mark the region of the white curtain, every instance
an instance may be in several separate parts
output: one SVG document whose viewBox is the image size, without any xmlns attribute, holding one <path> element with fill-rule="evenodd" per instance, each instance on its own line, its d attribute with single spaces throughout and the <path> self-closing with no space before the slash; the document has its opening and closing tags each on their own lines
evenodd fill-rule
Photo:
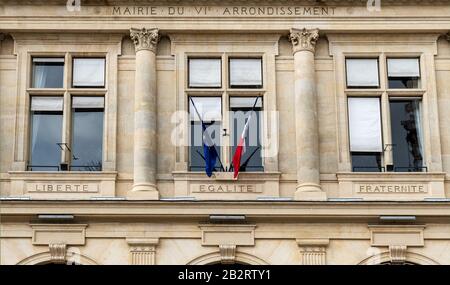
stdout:
<svg viewBox="0 0 450 285">
<path fill-rule="evenodd" d="M 347 82 L 347 86 L 352 87 L 375 87 L 379 86 L 379 82 L 378 59 L 346 59 Z"/>
<path fill-rule="evenodd" d="M 262 86 L 262 68 L 261 59 L 255 59 L 248 58 L 244 59 L 230 59 L 230 86 Z"/>
<path fill-rule="evenodd" d="M 191 97 L 192 100 L 193 101 L 189 100 L 189 106 L 190 120 L 195 121 L 200 121 L 199 115 L 203 121 L 221 121 L 222 116 L 221 103 L 221 97 Z M 194 102 L 195 106 L 192 104 L 192 101 Z M 197 114 L 197 110 L 198 112 L 199 114 Z"/>
<path fill-rule="evenodd" d="M 72 108 L 103 108 L 104 106 L 104 98 L 99 96 L 95 97 L 79 96 L 75 96 L 72 100 Z"/>
<path fill-rule="evenodd" d="M 31 98 L 31 111 L 63 111 L 63 98 L 61 97 L 47 97 L 35 96 Z"/>
<path fill-rule="evenodd" d="M 379 98 L 348 98 L 349 125 L 350 145 L 350 150 L 353 152 L 382 152 L 382 134 L 381 125 L 380 102 Z"/>
<path fill-rule="evenodd" d="M 420 153 L 422 157 L 422 161 L 424 161 L 424 156 L 423 137 L 422 123 L 421 116 L 422 102 L 418 100 L 416 100 L 414 101 L 415 111 L 415 120 L 416 130 L 418 138 L 417 137 L 418 141 L 420 150 Z"/>
<path fill-rule="evenodd" d="M 259 97 L 257 101 L 256 101 L 257 97 L 231 97 L 230 100 L 230 108 L 251 108 L 255 105 L 255 108 L 262 108 L 262 97 Z M 255 103 L 255 101 L 256 102 L 256 106 Z"/>
<path fill-rule="evenodd" d="M 47 72 L 46 66 L 39 63 L 50 63 L 59 62 L 64 63 L 64 59 L 62 58 L 33 58 L 33 62 L 34 66 L 33 71 L 33 88 L 46 88 L 45 84 L 47 80 L 48 73 Z"/>
<path fill-rule="evenodd" d="M 420 77 L 419 60 L 418 58 L 389 58 L 388 60 L 387 58 L 388 68 L 388 76 L 391 77 Z"/>
<path fill-rule="evenodd" d="M 221 87 L 221 59 L 195 59 L 191 58 L 189 61 L 189 87 Z"/>
<path fill-rule="evenodd" d="M 105 58 L 75 58 L 73 62 L 73 87 L 86 87 L 88 86 L 93 87 L 103 87 L 105 79 Z"/>
</svg>

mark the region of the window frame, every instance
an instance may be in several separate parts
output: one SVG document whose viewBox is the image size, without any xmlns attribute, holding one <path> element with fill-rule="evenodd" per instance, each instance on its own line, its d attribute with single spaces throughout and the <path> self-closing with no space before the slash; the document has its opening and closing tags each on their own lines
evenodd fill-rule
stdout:
<svg viewBox="0 0 450 285">
<path fill-rule="evenodd" d="M 380 72 L 381 74 L 380 62 L 380 58 L 378 57 L 365 56 L 363 57 L 346 57 L 344 58 L 344 62 L 345 72 L 344 70 L 345 76 L 345 88 L 348 89 L 380 89 L 381 87 L 381 79 Z M 348 83 L 348 71 L 347 60 L 368 60 L 372 59 L 373 60 L 377 60 L 377 79 L 378 85 L 376 86 L 363 86 L 365 85 L 357 86 L 349 86 Z"/>
<path fill-rule="evenodd" d="M 98 89 L 104 89 L 107 84 L 107 70 L 106 65 L 107 67 L 107 61 L 106 57 L 88 56 L 72 56 L 71 59 L 72 60 L 71 65 L 71 71 L 70 84 L 71 88 L 81 89 L 85 88 L 85 89 L 89 88 Z M 75 64 L 74 63 L 76 59 L 102 59 L 104 60 L 104 64 L 103 69 L 104 69 L 103 74 L 103 85 L 101 86 L 75 86 L 73 81 L 74 77 Z"/>
<path fill-rule="evenodd" d="M 223 52 L 200 53 L 190 52 L 184 53 L 185 59 L 185 63 L 189 66 L 189 59 L 194 59 L 221 58 L 221 88 L 205 87 L 189 87 L 189 68 L 184 76 L 185 80 L 185 86 L 184 95 L 186 99 L 185 110 L 189 111 L 189 97 L 198 97 L 202 96 L 211 97 L 222 97 L 222 109 L 221 132 L 222 130 L 221 145 L 219 155 L 223 166 L 228 168 L 232 161 L 232 148 L 231 135 L 232 129 L 228 112 L 230 111 L 230 97 L 253 97 L 260 96 L 263 101 L 262 111 L 265 109 L 266 100 L 265 96 L 266 92 L 265 85 L 266 69 L 264 65 L 265 61 L 265 55 L 263 52 L 257 53 Z M 231 88 L 229 82 L 230 82 L 229 73 L 229 58 L 261 58 L 261 74 L 263 86 L 257 88 Z M 193 172 L 190 167 L 191 163 L 190 158 L 190 147 L 187 148 L 187 171 Z M 264 140 L 263 134 L 265 125 L 262 120 L 261 141 L 263 146 Z M 262 161 L 262 165 L 263 173 L 265 170 L 265 160 L 263 156 Z M 222 132 L 226 129 L 226 137 Z M 189 141 L 190 139 L 190 129 L 189 130 Z M 188 129 L 190 126 L 190 119 L 189 124 Z"/>
<path fill-rule="evenodd" d="M 406 56 L 386 56 L 385 61 L 386 59 L 386 81 L 387 89 L 396 90 L 410 90 L 419 89 L 421 88 L 422 70 L 421 58 L 417 56 L 416 57 Z M 416 78 L 417 82 L 417 87 L 415 88 L 394 88 L 390 87 L 390 82 L 389 84 L 390 79 L 389 72 L 389 67 L 388 60 L 391 59 L 417 59 L 418 63 L 419 70 L 419 77 Z M 402 78 L 400 77 L 393 77 L 396 78 Z M 407 78 L 411 78 L 409 77 L 404 77 Z"/>
<path fill-rule="evenodd" d="M 187 88 L 190 89 L 214 89 L 218 90 L 222 89 L 224 85 L 223 78 L 223 70 L 224 66 L 222 57 L 212 56 L 203 56 L 205 57 L 199 56 L 188 56 L 187 59 L 187 69 L 186 76 Z M 191 86 L 190 81 L 190 76 L 191 72 L 190 65 L 190 61 L 193 59 L 202 60 L 213 59 L 220 60 L 220 86 Z"/>
<path fill-rule="evenodd" d="M 422 67 L 424 54 L 420 53 L 406 55 L 402 53 L 384 53 L 380 52 L 375 54 L 352 54 L 343 53 L 345 80 L 347 76 L 346 60 L 357 58 L 378 58 L 379 82 L 379 88 L 373 88 L 368 87 L 358 88 L 347 88 L 347 80 L 344 84 L 344 94 L 347 102 L 348 98 L 353 97 L 376 97 L 380 98 L 380 105 L 382 129 L 382 144 L 383 150 L 381 153 L 381 171 L 394 172 L 395 168 L 393 161 L 393 152 L 391 122 L 389 103 L 391 99 L 395 98 L 404 100 L 413 98 L 423 101 L 426 90 L 420 88 L 420 83 L 418 89 L 408 88 L 389 88 L 387 61 L 388 58 L 418 58 L 419 62 L 419 71 L 422 79 L 423 75 L 423 69 Z M 350 158 L 350 169 L 353 173 L 352 153 L 350 149 L 349 124 L 349 116 L 348 103 L 345 107 L 347 125 L 346 123 L 347 131 L 346 129 L 348 143 L 348 147 L 347 151 Z M 428 171 L 427 150 L 427 145 L 424 140 L 423 146 L 423 167 L 424 171 Z M 422 118 L 422 124 L 421 126 L 425 141 L 426 136 L 422 108 L 421 112 Z M 400 171 L 396 173 L 402 173 Z"/>
<path fill-rule="evenodd" d="M 264 87 L 264 77 L 263 58 L 261 57 L 244 57 L 228 56 L 227 70 L 228 82 L 228 88 L 231 89 L 260 89 Z M 259 59 L 261 64 L 260 63 L 261 73 L 261 84 L 259 85 L 234 85 L 236 86 L 231 85 L 231 60 L 233 60 L 234 59 Z"/>
<path fill-rule="evenodd" d="M 31 98 L 40 96 L 47 97 L 59 97 L 63 98 L 63 114 L 62 137 L 60 142 L 62 145 L 60 166 L 64 165 L 68 165 L 67 171 L 70 171 L 71 160 L 72 132 L 72 97 L 77 96 L 85 96 L 89 97 L 100 96 L 104 98 L 103 130 L 102 139 L 102 171 L 104 171 L 106 160 L 107 136 L 106 122 L 108 117 L 107 109 L 108 73 L 108 56 L 107 52 L 83 53 L 85 52 L 71 52 L 37 53 L 30 52 L 28 55 L 28 75 L 26 94 L 27 105 L 26 114 L 29 123 L 32 118 L 31 103 Z M 73 69 L 73 58 L 101 58 L 105 59 L 104 86 L 100 88 L 84 87 L 72 87 Z M 33 76 L 33 58 L 64 58 L 63 88 L 32 88 Z M 25 161 L 25 171 L 31 163 L 31 137 L 32 127 L 26 127 L 26 140 L 28 144 Z M 61 168 L 57 171 L 63 171 Z M 76 171 L 79 172 L 86 172 L 84 171 Z"/>
</svg>

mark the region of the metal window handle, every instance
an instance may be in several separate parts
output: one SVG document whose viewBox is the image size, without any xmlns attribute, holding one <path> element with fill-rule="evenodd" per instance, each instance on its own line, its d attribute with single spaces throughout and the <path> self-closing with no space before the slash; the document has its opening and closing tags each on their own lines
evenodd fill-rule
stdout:
<svg viewBox="0 0 450 285">
<path fill-rule="evenodd" d="M 227 134 L 227 129 L 226 128 L 222 129 L 223 131 L 222 137 L 223 136 L 229 136 L 228 132 Z"/>
</svg>

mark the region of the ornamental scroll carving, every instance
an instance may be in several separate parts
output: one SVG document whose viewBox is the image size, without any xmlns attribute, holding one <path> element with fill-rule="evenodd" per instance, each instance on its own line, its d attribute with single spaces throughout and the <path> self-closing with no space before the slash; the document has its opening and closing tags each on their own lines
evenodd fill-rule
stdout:
<svg viewBox="0 0 450 285">
<path fill-rule="evenodd" d="M 135 45 L 135 49 L 137 53 L 138 51 L 143 50 L 148 50 L 153 52 L 156 53 L 157 47 L 157 45 L 160 39 L 159 31 L 157 28 L 149 29 L 144 28 L 140 29 L 132 28 L 130 30 L 130 36 Z"/>
<path fill-rule="evenodd" d="M 315 47 L 317 42 L 319 38 L 319 31 L 318 29 L 314 29 L 308 30 L 305 28 L 303 30 L 295 29 L 291 29 L 290 36 L 289 34 L 289 39 L 291 42 L 293 46 L 293 53 L 295 53 L 299 51 L 311 51 L 313 54 L 315 51 Z"/>
</svg>

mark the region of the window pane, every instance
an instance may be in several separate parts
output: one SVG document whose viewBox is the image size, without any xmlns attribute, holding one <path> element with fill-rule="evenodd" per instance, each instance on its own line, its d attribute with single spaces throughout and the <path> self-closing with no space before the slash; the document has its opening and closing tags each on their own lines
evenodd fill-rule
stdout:
<svg viewBox="0 0 450 285">
<path fill-rule="evenodd" d="M 31 154 L 29 170 L 38 171 L 58 171 L 61 160 L 61 152 L 60 147 L 56 144 L 61 142 L 62 136 L 62 112 L 52 111 L 32 111 L 31 128 Z"/>
<path fill-rule="evenodd" d="M 64 63 L 64 58 L 33 58 L 33 71 L 32 88 L 63 88 Z"/>
<path fill-rule="evenodd" d="M 195 59 L 191 58 L 189 61 L 189 87 L 210 87 L 214 88 L 221 87 L 221 59 Z"/>
<path fill-rule="evenodd" d="M 189 154 L 190 158 L 189 162 L 190 166 L 190 171 L 205 171 L 204 151 L 203 146 L 203 133 L 202 126 L 200 121 L 191 121 L 190 130 L 190 145 Z M 210 123 L 205 123 L 211 138 L 215 146 L 216 152 L 220 158 L 220 136 L 221 126 L 220 122 L 212 122 Z M 216 161 L 215 169 L 217 172 L 220 168 L 220 163 L 218 158 Z"/>
<path fill-rule="evenodd" d="M 262 68 L 261 59 L 230 59 L 230 83 L 231 87 L 262 87 Z"/>
<path fill-rule="evenodd" d="M 104 87 L 105 71 L 105 58 L 75 58 L 73 61 L 73 87 Z"/>
<path fill-rule="evenodd" d="M 347 84 L 348 87 L 378 87 L 379 83 L 378 60 L 376 59 L 346 59 Z"/>
<path fill-rule="evenodd" d="M 358 152 L 354 152 L 351 154 L 352 158 L 352 167 L 354 172 L 381 172 L 382 169 L 381 164 L 381 153 L 370 153 Z"/>
<path fill-rule="evenodd" d="M 392 58 L 387 60 L 388 66 L 388 82 L 389 88 L 419 88 L 419 80 L 420 76 L 419 59 L 417 58 L 398 58 L 392 59 Z"/>
<path fill-rule="evenodd" d="M 102 156 L 103 134 L 103 121 L 104 113 L 102 108 L 73 108 L 72 145 L 72 159 L 71 170 L 78 171 L 102 171 Z M 86 98 L 98 99 L 103 97 L 82 97 L 88 99 Z M 74 100 L 81 97 L 74 97 Z"/>
<path fill-rule="evenodd" d="M 221 130 L 221 121 L 222 117 L 221 106 L 221 97 L 190 97 L 189 100 L 190 126 L 190 145 L 189 154 L 190 158 L 189 163 L 191 171 L 205 171 L 205 166 L 203 144 L 203 131 L 201 121 L 198 115 L 200 115 L 215 146 L 218 155 L 220 158 Z M 218 171 L 220 167 L 220 163 L 218 159 L 215 166 Z"/>
<path fill-rule="evenodd" d="M 250 117 L 250 119 L 245 140 L 245 151 L 242 156 L 241 161 L 241 171 L 264 171 L 261 152 L 261 122 L 262 100 L 260 96 L 256 102 L 256 98 L 256 97 L 245 98 L 241 97 L 232 97 L 230 100 L 231 111 L 232 141 L 233 143 L 231 157 L 232 158 L 235 152 L 245 126 Z M 252 108 L 257 102 L 255 108 Z"/>
<path fill-rule="evenodd" d="M 205 121 L 220 121 L 222 117 L 221 104 L 221 97 L 190 97 L 189 102 L 189 106 L 190 120 L 201 121 L 201 120 Z"/>
<path fill-rule="evenodd" d="M 393 100 L 390 102 L 391 124 L 393 148 L 394 170 L 397 171 L 423 171 L 423 138 L 421 122 L 421 104 L 420 100 Z"/>
<path fill-rule="evenodd" d="M 379 98 L 353 98 L 348 98 L 349 127 L 350 143 L 350 151 L 355 152 L 382 152 L 382 138 L 381 123 L 380 102 Z"/>
</svg>

